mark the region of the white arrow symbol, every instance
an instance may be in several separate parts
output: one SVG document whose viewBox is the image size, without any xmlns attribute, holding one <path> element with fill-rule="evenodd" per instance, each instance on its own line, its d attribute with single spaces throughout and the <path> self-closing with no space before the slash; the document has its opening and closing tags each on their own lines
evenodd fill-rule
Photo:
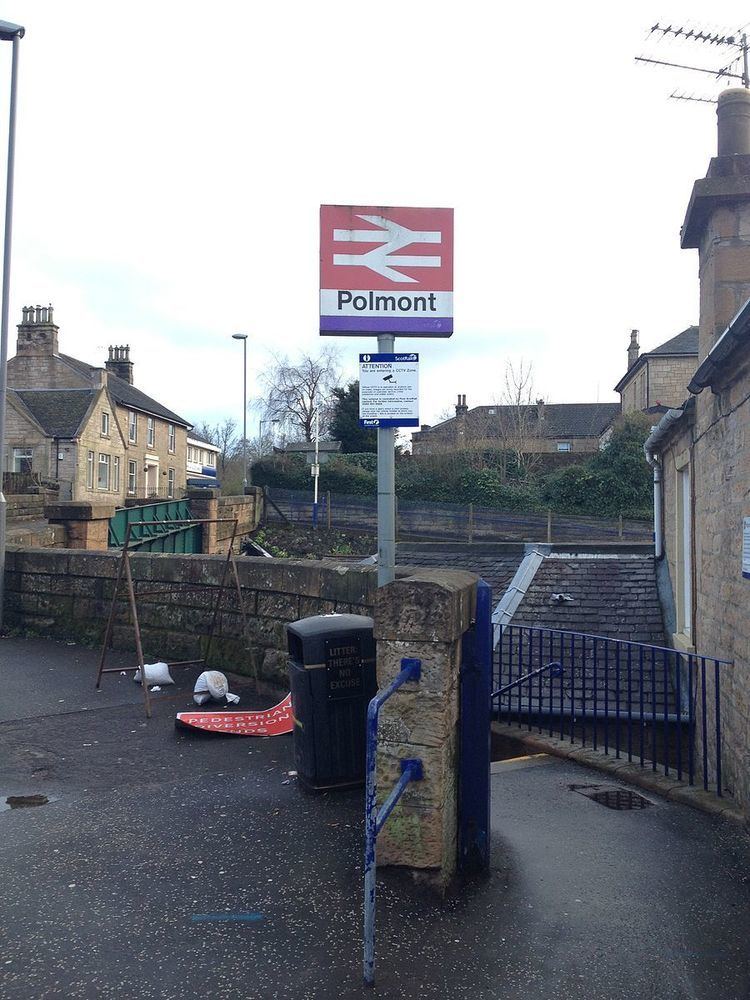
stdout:
<svg viewBox="0 0 750 1000">
<path fill-rule="evenodd" d="M 438 231 L 412 231 L 381 216 L 373 215 L 358 215 L 357 217 L 380 227 L 386 233 L 381 233 L 371 230 L 354 230 L 334 229 L 333 234 L 334 241 L 349 242 L 383 242 L 382 246 L 377 247 L 363 254 L 333 254 L 333 265 L 363 266 L 395 282 L 414 283 L 415 279 L 393 268 L 398 267 L 441 267 L 441 256 L 390 256 L 393 252 L 415 243 L 442 243 L 442 234 Z"/>
</svg>

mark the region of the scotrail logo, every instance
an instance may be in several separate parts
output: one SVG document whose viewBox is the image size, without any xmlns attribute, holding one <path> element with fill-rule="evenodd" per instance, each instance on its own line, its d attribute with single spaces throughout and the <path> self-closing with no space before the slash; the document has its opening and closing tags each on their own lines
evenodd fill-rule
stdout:
<svg viewBox="0 0 750 1000">
<path fill-rule="evenodd" d="M 437 255 L 392 255 L 397 251 L 416 243 L 440 244 L 442 240 L 441 231 L 413 231 L 382 216 L 361 214 L 356 217 L 383 230 L 382 234 L 371 229 L 365 230 L 334 229 L 333 238 L 339 242 L 382 242 L 382 246 L 376 247 L 362 254 L 351 254 L 333 253 L 333 265 L 350 265 L 366 267 L 375 273 L 396 283 L 416 283 L 417 279 L 403 273 L 396 267 L 441 268 L 441 257 Z"/>
</svg>

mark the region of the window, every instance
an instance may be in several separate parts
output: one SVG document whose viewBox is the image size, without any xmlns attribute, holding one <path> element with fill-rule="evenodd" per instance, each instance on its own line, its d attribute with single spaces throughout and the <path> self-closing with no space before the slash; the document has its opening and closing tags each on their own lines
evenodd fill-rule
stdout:
<svg viewBox="0 0 750 1000">
<path fill-rule="evenodd" d="M 174 497 L 175 487 L 175 468 L 168 468 L 168 491 L 167 495 L 170 499 Z"/>
<path fill-rule="evenodd" d="M 130 443 L 135 443 L 137 440 L 137 414 L 133 411 L 129 411 L 128 416 L 128 434 Z"/>
<path fill-rule="evenodd" d="M 572 452 L 572 446 L 571 442 L 557 442 L 557 452 Z"/>
<path fill-rule="evenodd" d="M 135 495 L 137 490 L 137 462 L 132 460 L 128 462 L 128 494 Z"/>
<path fill-rule="evenodd" d="M 99 456 L 98 466 L 97 487 L 100 490 L 109 490 L 110 478 L 110 455 L 100 453 Z"/>
<path fill-rule="evenodd" d="M 151 417 L 147 417 L 147 446 L 152 447 L 154 446 L 154 419 Z"/>
<path fill-rule="evenodd" d="M 691 636 L 692 630 L 692 526 L 691 503 L 691 483 L 690 466 L 686 463 L 683 467 L 678 469 L 676 485 L 676 526 L 677 582 L 676 591 L 677 631 L 685 636 Z"/>
<path fill-rule="evenodd" d="M 175 426 L 172 424 L 168 424 L 168 448 L 169 452 L 174 453 L 175 451 Z"/>
<path fill-rule="evenodd" d="M 112 487 L 115 492 L 119 493 L 120 489 L 120 458 L 116 455 L 113 459 L 113 482 Z"/>
<path fill-rule="evenodd" d="M 206 466 L 211 468 L 215 468 L 216 466 L 215 454 L 207 451 L 206 458 Z"/>
<path fill-rule="evenodd" d="M 108 412 L 102 412 L 101 417 L 101 436 L 109 436 L 110 416 Z"/>
<path fill-rule="evenodd" d="M 20 473 L 31 473 L 32 469 L 33 455 L 33 449 L 24 447 L 13 447 L 13 472 Z"/>
</svg>

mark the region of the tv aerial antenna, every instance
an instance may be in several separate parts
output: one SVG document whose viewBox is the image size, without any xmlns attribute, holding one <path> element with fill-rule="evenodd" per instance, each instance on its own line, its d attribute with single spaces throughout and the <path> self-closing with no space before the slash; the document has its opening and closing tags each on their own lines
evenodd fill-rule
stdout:
<svg viewBox="0 0 750 1000">
<path fill-rule="evenodd" d="M 635 56 L 635 62 L 661 66 L 709 75 L 719 82 L 737 80 L 745 89 L 750 89 L 749 52 L 748 36 L 744 26 L 734 31 L 711 31 L 683 25 L 655 23 L 647 34 L 649 39 L 658 43 L 665 42 L 699 44 L 721 53 L 721 59 L 714 60 L 714 65 L 698 65 L 659 58 L 648 55 Z M 704 103 L 716 103 L 717 97 L 684 92 L 676 89 L 669 95 L 670 99 L 693 101 Z"/>
</svg>

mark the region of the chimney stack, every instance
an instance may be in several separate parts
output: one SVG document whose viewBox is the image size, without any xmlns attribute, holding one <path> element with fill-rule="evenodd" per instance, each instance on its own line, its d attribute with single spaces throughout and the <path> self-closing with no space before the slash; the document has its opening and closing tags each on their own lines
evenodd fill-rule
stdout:
<svg viewBox="0 0 750 1000">
<path fill-rule="evenodd" d="M 699 362 L 705 358 L 734 316 L 750 297 L 750 91 L 740 88 L 730 88 L 720 94 L 717 107 L 718 155 L 711 159 L 706 177 L 695 181 L 681 233 L 681 247 L 698 249 L 700 282 Z"/>
<path fill-rule="evenodd" d="M 635 364 L 639 357 L 639 331 L 636 329 L 632 329 L 630 336 L 630 343 L 627 350 L 628 362 L 628 371 Z"/>
<path fill-rule="evenodd" d="M 544 420 L 545 402 L 543 398 L 536 399 L 537 415 L 537 420 L 540 425 Z"/>
<path fill-rule="evenodd" d="M 459 394 L 457 398 L 457 403 L 455 409 L 456 416 L 460 416 L 465 415 L 468 411 L 468 407 L 466 403 L 466 395 Z"/>
<path fill-rule="evenodd" d="M 117 376 L 132 385 L 133 383 L 133 364 L 130 360 L 129 355 L 129 345 L 122 345 L 118 346 L 109 346 L 109 358 L 105 364 L 106 370 Z"/>
<path fill-rule="evenodd" d="M 37 305 L 24 307 L 22 311 L 22 323 L 18 325 L 17 354 L 21 355 L 41 357 L 54 355 L 58 355 L 58 326 L 53 323 L 53 309 L 51 305 L 45 307 Z"/>
</svg>

